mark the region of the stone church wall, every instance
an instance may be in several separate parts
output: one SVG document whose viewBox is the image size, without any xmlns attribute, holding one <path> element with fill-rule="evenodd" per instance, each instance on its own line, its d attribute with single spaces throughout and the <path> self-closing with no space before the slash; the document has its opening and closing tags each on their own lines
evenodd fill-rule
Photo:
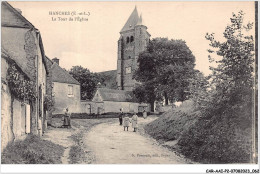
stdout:
<svg viewBox="0 0 260 174">
<path fill-rule="evenodd" d="M 117 75 L 117 79 L 118 89 L 122 89 L 124 90 L 131 91 L 134 89 L 136 82 L 133 78 L 133 74 L 136 69 L 138 68 L 138 64 L 137 61 L 138 57 L 141 52 L 145 51 L 147 45 L 149 41 L 150 35 L 147 31 L 147 27 L 142 25 L 138 26 L 135 26 L 135 28 L 127 31 L 122 32 L 120 38 L 118 42 L 118 52 Z M 122 80 L 123 82 L 123 88 L 122 85 Z"/>
</svg>

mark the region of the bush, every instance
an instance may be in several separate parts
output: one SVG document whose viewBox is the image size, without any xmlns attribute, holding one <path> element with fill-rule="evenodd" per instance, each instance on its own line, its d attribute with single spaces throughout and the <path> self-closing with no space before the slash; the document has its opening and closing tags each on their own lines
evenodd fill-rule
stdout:
<svg viewBox="0 0 260 174">
<path fill-rule="evenodd" d="M 13 143 L 8 144 L 8 145 L 4 150 L 2 153 L 1 160 L 2 160 L 2 164 L 60 164 L 61 162 L 61 156 L 63 155 L 64 151 L 64 147 L 61 146 L 53 143 L 49 141 L 43 140 L 38 137 L 34 135 L 29 135 L 25 140 L 21 141 L 17 141 Z"/>
</svg>

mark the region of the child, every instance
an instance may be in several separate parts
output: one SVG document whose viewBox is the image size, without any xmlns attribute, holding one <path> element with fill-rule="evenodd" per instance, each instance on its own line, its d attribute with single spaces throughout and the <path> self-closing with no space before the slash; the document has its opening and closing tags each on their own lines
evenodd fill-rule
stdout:
<svg viewBox="0 0 260 174">
<path fill-rule="evenodd" d="M 128 128 L 129 126 L 131 121 L 130 120 L 130 119 L 127 114 L 124 116 L 123 124 L 124 128 L 124 132 L 126 127 L 127 129 L 128 132 Z"/>
<path fill-rule="evenodd" d="M 132 127 L 134 128 L 134 132 L 136 132 L 138 126 L 137 123 L 138 117 L 135 112 L 132 118 Z"/>
</svg>

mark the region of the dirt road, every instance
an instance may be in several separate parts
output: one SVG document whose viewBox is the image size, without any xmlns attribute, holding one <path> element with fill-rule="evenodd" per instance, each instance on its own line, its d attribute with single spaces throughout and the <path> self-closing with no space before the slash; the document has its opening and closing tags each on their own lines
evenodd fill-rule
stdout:
<svg viewBox="0 0 260 174">
<path fill-rule="evenodd" d="M 50 141 L 56 144 L 58 144 L 64 147 L 65 148 L 63 156 L 61 158 L 62 164 L 88 164 L 93 163 L 93 162 L 95 158 L 94 154 L 90 151 L 88 149 L 87 142 L 85 143 L 84 144 L 82 140 L 84 135 L 94 126 L 101 123 L 109 123 L 114 122 L 117 120 L 115 119 L 75 119 L 71 120 L 72 125 L 72 129 L 62 128 L 61 127 L 63 123 L 60 118 L 53 118 L 53 119 L 52 123 L 53 127 L 49 127 L 48 129 L 43 136 L 43 139 L 46 140 Z"/>
<path fill-rule="evenodd" d="M 94 163 L 101 164 L 179 164 L 183 164 L 187 162 L 173 152 L 161 146 L 153 139 L 142 135 L 138 133 L 134 132 L 132 127 L 130 127 L 128 132 L 123 130 L 123 127 L 116 123 L 102 123 L 92 128 L 83 138 L 84 144 L 87 144 L 88 146 L 95 155 L 95 159 Z M 153 118 L 149 118 L 145 119 L 141 118 L 139 120 L 139 124 L 152 121 Z"/>
</svg>

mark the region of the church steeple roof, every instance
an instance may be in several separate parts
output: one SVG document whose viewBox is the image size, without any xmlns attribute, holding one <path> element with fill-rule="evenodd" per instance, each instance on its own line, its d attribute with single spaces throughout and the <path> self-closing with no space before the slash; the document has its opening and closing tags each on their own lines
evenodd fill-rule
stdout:
<svg viewBox="0 0 260 174">
<path fill-rule="evenodd" d="M 120 32 L 126 31 L 131 29 L 135 29 L 134 28 L 136 25 L 139 19 L 138 12 L 136 6 L 135 7 L 135 8 L 130 16 L 124 26 Z"/>
<path fill-rule="evenodd" d="M 142 18 L 142 14 L 141 14 L 139 19 L 136 25 L 136 26 L 139 25 L 144 25 L 144 22 Z"/>
</svg>

